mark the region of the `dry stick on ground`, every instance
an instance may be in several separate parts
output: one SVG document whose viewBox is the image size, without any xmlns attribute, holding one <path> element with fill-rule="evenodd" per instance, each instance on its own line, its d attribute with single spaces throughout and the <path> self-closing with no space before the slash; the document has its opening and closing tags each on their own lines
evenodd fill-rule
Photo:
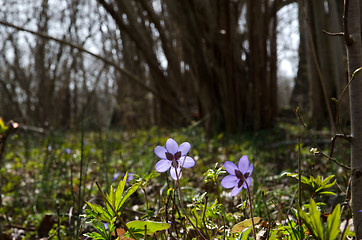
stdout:
<svg viewBox="0 0 362 240">
<path fill-rule="evenodd" d="M 88 54 L 102 61 L 107 64 L 113 66 L 117 70 L 128 77 L 135 82 L 157 97 L 161 99 L 165 104 L 169 104 L 176 111 L 181 114 L 182 117 L 186 119 L 190 119 L 185 113 L 180 110 L 179 106 L 177 106 L 168 101 L 164 96 L 154 89 L 148 86 L 138 77 L 129 71 L 121 67 L 117 64 L 110 60 L 104 57 L 89 51 L 83 47 L 65 40 L 56 38 L 44 33 L 34 31 L 9 23 L 5 21 L 0 20 L 0 25 L 2 25 L 33 34 L 43 38 L 57 42 L 64 45 L 67 45 L 80 51 Z"/>
</svg>

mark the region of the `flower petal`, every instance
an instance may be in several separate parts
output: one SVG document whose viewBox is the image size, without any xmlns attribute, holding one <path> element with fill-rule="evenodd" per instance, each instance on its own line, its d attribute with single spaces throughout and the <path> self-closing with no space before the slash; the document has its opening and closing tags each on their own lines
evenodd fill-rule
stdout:
<svg viewBox="0 0 362 240">
<path fill-rule="evenodd" d="M 250 178 L 249 176 L 246 180 L 247 183 L 250 190 L 252 180 L 251 176 Z M 246 185 L 245 188 L 247 189 Z M 245 183 L 244 182 L 244 184 L 245 184 Z"/>
<path fill-rule="evenodd" d="M 118 172 L 114 174 L 112 180 L 113 183 L 121 174 L 122 173 Z"/>
<path fill-rule="evenodd" d="M 178 151 L 181 151 L 181 156 L 182 156 L 186 155 L 189 151 L 191 147 L 190 143 L 186 142 L 183 143 L 179 145 L 181 146 L 178 147 Z"/>
<path fill-rule="evenodd" d="M 239 189 L 238 186 L 237 184 L 231 192 L 230 195 L 233 196 L 237 196 L 235 195 L 239 194 L 243 187 L 241 186 Z"/>
<path fill-rule="evenodd" d="M 239 161 L 238 166 L 239 170 L 244 174 L 246 173 L 249 167 L 249 161 L 247 155 L 245 155 L 241 157 Z"/>
<path fill-rule="evenodd" d="M 229 174 L 234 175 L 235 175 L 235 170 L 237 170 L 238 169 L 236 165 L 233 163 L 229 161 L 226 161 L 224 164 L 225 169 Z"/>
<path fill-rule="evenodd" d="M 224 177 L 221 182 L 221 185 L 225 188 L 231 188 L 235 187 L 238 183 L 238 179 L 239 180 L 236 176 L 232 175 L 227 175 L 229 176 Z"/>
<path fill-rule="evenodd" d="M 252 174 L 253 170 L 253 164 L 250 164 L 248 168 L 247 172 L 249 172 L 249 176 Z"/>
<path fill-rule="evenodd" d="M 188 156 L 184 157 L 181 157 L 178 161 L 180 166 L 184 168 L 189 168 L 194 166 L 195 164 L 195 163 L 194 159 Z"/>
<path fill-rule="evenodd" d="M 174 167 L 171 167 L 170 173 L 171 177 L 175 180 L 177 180 L 177 178 L 176 171 Z M 180 167 L 177 168 L 177 172 L 179 179 L 180 179 L 182 175 L 182 172 Z"/>
<path fill-rule="evenodd" d="M 160 146 L 158 146 L 154 149 L 154 153 L 160 158 L 163 159 L 167 159 L 165 154 L 167 151 L 164 147 Z"/>
<path fill-rule="evenodd" d="M 167 160 L 161 160 L 157 162 L 155 166 L 156 171 L 160 172 L 164 172 L 168 170 L 171 166 L 171 161 Z"/>
<path fill-rule="evenodd" d="M 174 154 L 178 151 L 178 145 L 176 141 L 174 139 L 170 138 L 169 138 L 166 143 L 166 148 L 169 153 Z"/>
</svg>

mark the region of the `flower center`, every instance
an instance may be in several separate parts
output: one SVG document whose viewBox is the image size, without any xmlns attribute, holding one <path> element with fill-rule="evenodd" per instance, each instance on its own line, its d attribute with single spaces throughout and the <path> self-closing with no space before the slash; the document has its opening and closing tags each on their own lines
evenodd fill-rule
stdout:
<svg viewBox="0 0 362 240">
<path fill-rule="evenodd" d="M 235 176 L 239 179 L 240 179 L 238 183 L 238 187 L 239 189 L 249 176 L 250 174 L 251 173 L 247 172 L 244 174 L 242 174 L 239 170 L 235 170 Z"/>
<path fill-rule="evenodd" d="M 177 168 L 179 164 L 177 160 L 181 157 L 181 152 L 179 151 L 174 154 L 172 154 L 168 152 L 164 153 L 166 154 L 166 158 L 171 161 L 172 161 L 171 165 L 173 166 L 171 167 Z"/>
</svg>

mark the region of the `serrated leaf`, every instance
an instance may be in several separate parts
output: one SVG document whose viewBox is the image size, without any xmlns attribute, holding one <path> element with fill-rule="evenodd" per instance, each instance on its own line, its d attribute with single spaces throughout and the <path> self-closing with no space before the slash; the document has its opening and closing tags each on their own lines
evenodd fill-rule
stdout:
<svg viewBox="0 0 362 240">
<path fill-rule="evenodd" d="M 251 219 L 247 219 L 243 221 L 238 223 L 232 228 L 231 233 L 234 233 L 241 232 L 247 228 L 250 228 L 248 227 L 252 226 L 252 221 Z M 254 217 L 254 222 L 255 224 L 259 222 L 260 221 L 260 217 Z"/>
<path fill-rule="evenodd" d="M 141 181 L 139 182 L 134 184 L 129 188 L 127 190 L 121 200 L 118 206 L 117 205 L 117 209 L 120 209 L 125 202 L 139 187 L 142 183 Z"/>
<path fill-rule="evenodd" d="M 91 238 L 97 240 L 103 240 L 104 238 L 103 236 L 96 232 L 91 232 L 93 233 L 87 233 L 83 234 L 83 235 Z"/>
<path fill-rule="evenodd" d="M 317 209 L 317 207 L 314 200 L 311 197 L 310 202 L 310 221 L 316 235 L 315 237 L 319 239 L 323 239 L 323 226 L 321 220 L 321 214 Z"/>
<path fill-rule="evenodd" d="M 340 215 L 340 205 L 338 204 L 334 209 L 332 213 L 332 214 L 329 215 L 327 219 L 327 234 L 326 239 L 329 240 L 334 240 L 338 234 L 339 233 Z"/>
<path fill-rule="evenodd" d="M 110 188 L 110 193 L 108 194 L 106 194 L 106 196 L 108 200 L 111 205 L 110 207 L 108 203 L 107 202 L 106 207 L 108 212 L 111 213 L 112 217 L 116 216 L 115 215 L 115 214 L 112 209 L 112 207 L 114 208 L 115 203 L 115 199 L 113 187 L 111 185 Z"/>
<path fill-rule="evenodd" d="M 121 206 L 120 204 L 122 200 L 122 197 L 127 180 L 127 177 L 128 173 L 126 173 L 122 181 L 120 181 L 116 190 L 115 197 L 115 203 L 114 207 L 116 211 L 117 212 L 118 212 Z"/>
<path fill-rule="evenodd" d="M 144 233 L 145 229 L 145 225 L 147 229 L 147 235 L 151 235 L 156 232 L 161 230 L 165 230 L 169 228 L 171 224 L 162 222 L 147 221 L 135 220 L 137 221 L 133 221 L 129 222 L 126 224 L 128 228 L 132 229 L 132 232 L 135 233 Z"/>
<path fill-rule="evenodd" d="M 112 217 L 110 213 L 102 208 L 103 207 L 87 202 L 86 202 L 87 204 L 93 211 L 97 216 L 98 219 L 102 221 L 109 222 L 112 220 Z"/>
<path fill-rule="evenodd" d="M 316 240 L 323 240 L 323 227 L 321 222 L 320 213 L 317 209 L 316 205 L 313 199 L 310 199 L 309 210 L 310 211 L 309 215 L 303 210 L 298 206 L 298 211 L 299 215 L 308 229 L 310 233 L 314 236 Z"/>
</svg>

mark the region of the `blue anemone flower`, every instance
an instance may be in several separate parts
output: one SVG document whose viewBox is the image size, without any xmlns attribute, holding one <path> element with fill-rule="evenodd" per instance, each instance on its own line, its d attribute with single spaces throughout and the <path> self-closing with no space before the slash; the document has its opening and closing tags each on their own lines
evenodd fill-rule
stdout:
<svg viewBox="0 0 362 240">
<path fill-rule="evenodd" d="M 157 146 L 154 150 L 155 153 L 161 160 L 156 163 L 155 169 L 159 172 L 165 172 L 171 168 L 170 173 L 171 177 L 175 180 L 177 180 L 177 176 L 181 179 L 182 173 L 182 168 L 187 168 L 194 167 L 195 163 L 194 159 L 186 155 L 189 151 L 191 147 L 190 143 L 186 142 L 179 145 L 177 143 L 173 138 L 169 138 L 166 143 L 166 148 L 161 146 Z M 177 170 L 177 174 L 176 173 Z"/>
<path fill-rule="evenodd" d="M 226 161 L 224 165 L 225 169 L 230 175 L 225 176 L 221 181 L 221 185 L 225 188 L 234 188 L 231 192 L 231 196 L 235 196 L 241 192 L 242 188 L 248 189 L 246 187 L 251 185 L 252 178 L 249 176 L 252 174 L 253 170 L 253 165 L 249 163 L 248 157 L 245 155 L 241 157 L 237 166 L 233 163 L 229 161 Z"/>
</svg>

